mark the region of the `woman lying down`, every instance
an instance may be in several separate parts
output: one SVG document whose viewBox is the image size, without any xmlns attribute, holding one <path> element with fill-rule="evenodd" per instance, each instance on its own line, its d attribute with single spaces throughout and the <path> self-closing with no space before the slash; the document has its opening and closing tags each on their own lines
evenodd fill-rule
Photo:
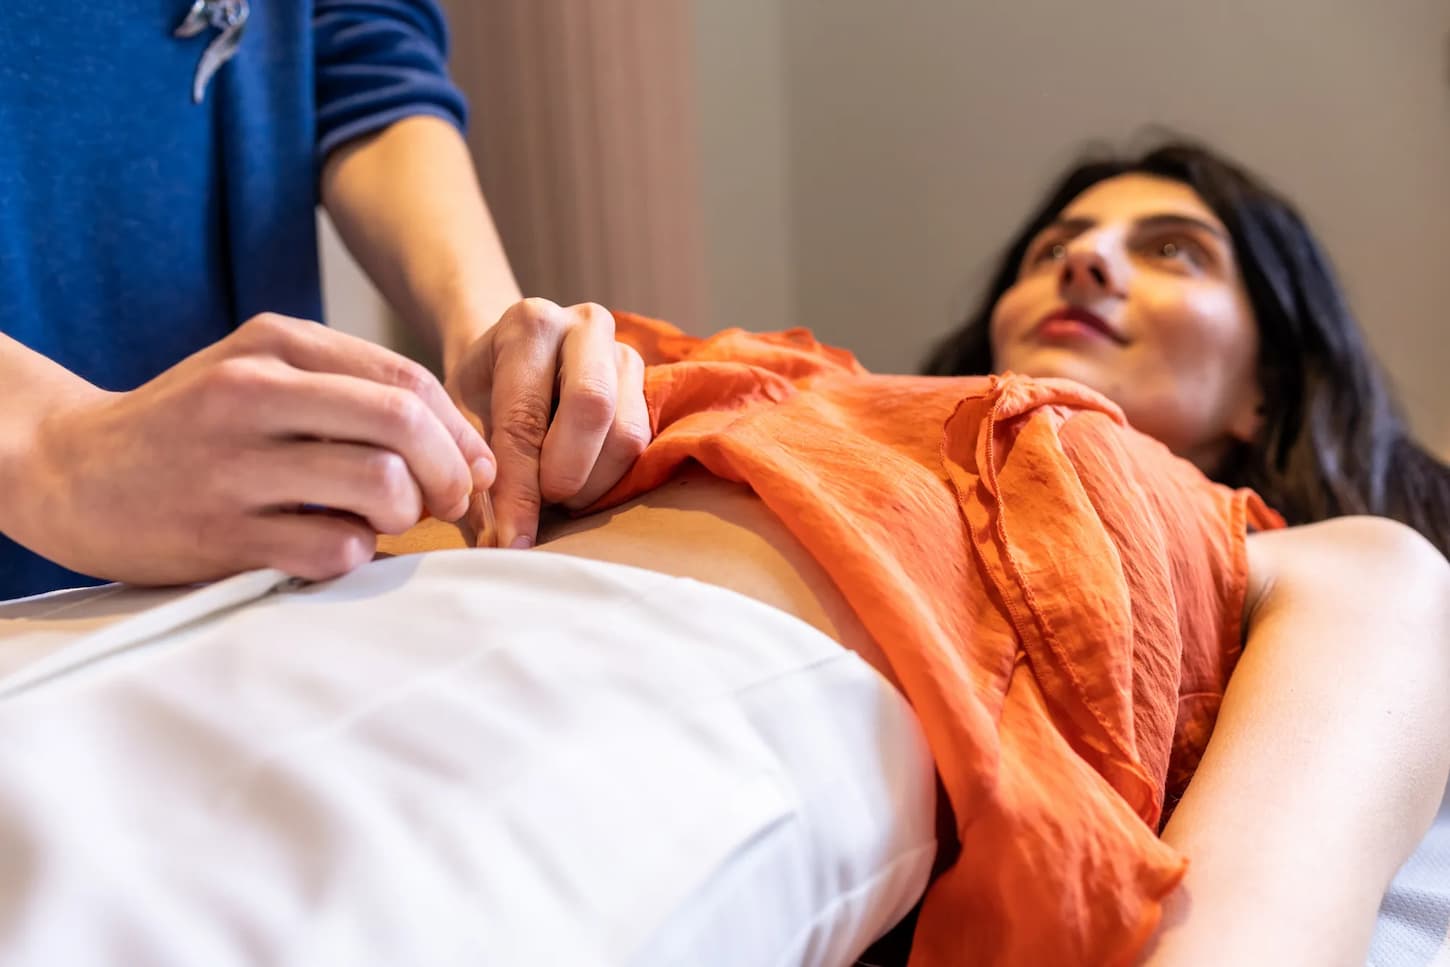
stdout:
<svg viewBox="0 0 1450 967">
<path fill-rule="evenodd" d="M 1270 474 L 1261 483 L 1295 527 L 1249 492 L 1209 481 L 1277 463 L 1262 447 L 1293 446 L 1317 411 L 1279 386 L 1319 369 L 1322 339 L 1287 349 L 1264 298 L 1265 265 L 1303 251 L 1301 223 L 1240 174 L 1206 156 L 1171 152 L 1078 178 L 1029 227 L 980 327 L 946 348 L 984 339 L 994 376 L 876 376 L 802 332 L 691 339 L 663 324 L 621 314 L 618 333 L 643 354 L 654 442 L 592 512 L 545 528 L 537 551 L 463 550 L 383 561 L 332 584 L 290 591 L 203 619 L 185 611 L 99 632 L 146 645 L 15 691 L 0 706 L 0 833 L 14 862 L 0 889 L 0 946 L 7 962 L 847 964 L 921 899 L 912 964 L 1362 963 L 1380 894 L 1429 824 L 1450 770 L 1450 568 L 1434 545 L 1404 525 L 1369 516 L 1324 520 Z M 1366 489 L 1363 510 L 1399 514 L 1445 547 L 1443 468 L 1416 455 L 1413 469 Z M 467 545 L 454 526 L 428 522 L 386 547 L 393 554 Z M 1359 479 L 1348 470 L 1324 484 L 1349 502 Z M 1395 503 L 1396 486 L 1414 482 L 1418 499 Z"/>
<path fill-rule="evenodd" d="M 1150 945 L 1163 963 L 1361 963 L 1382 890 L 1428 826 L 1445 785 L 1450 574 L 1434 549 L 1403 526 L 1357 517 L 1285 531 L 1253 496 L 1213 486 L 1155 442 L 1128 431 L 1111 405 L 1071 384 L 1018 378 L 939 380 L 867 375 L 803 335 L 724 335 L 681 350 L 682 362 L 651 369 L 646 382 L 659 437 L 618 491 L 623 506 L 545 530 L 542 550 L 626 564 L 731 588 L 804 620 L 854 651 L 906 694 L 924 727 L 945 794 L 943 851 L 915 935 L 913 964 L 1131 963 Z M 422 528 L 408 539 L 448 547 L 449 539 Z"/>
<path fill-rule="evenodd" d="M 1369 471 L 1276 473 L 1264 446 L 1319 448 L 1322 464 L 1357 463 L 1351 426 L 1337 442 L 1319 441 L 1320 394 L 1354 394 L 1378 433 L 1401 433 L 1379 384 L 1312 239 L 1289 207 L 1235 168 L 1196 148 L 1167 147 L 1135 163 L 1075 169 L 1007 256 L 999 286 L 975 324 L 943 345 L 935 371 L 992 367 L 1079 382 L 1009 376 L 934 379 L 873 375 L 802 331 L 759 336 L 736 331 L 699 341 L 639 318 L 618 316 L 620 335 L 644 355 L 655 442 L 594 515 L 554 528 L 545 549 L 642 567 L 731 588 L 805 620 L 859 655 L 905 694 L 923 725 L 942 785 L 943 841 L 915 934 L 912 964 L 1278 963 L 1361 963 L 1383 888 L 1432 820 L 1450 765 L 1450 568 L 1436 547 L 1409 528 L 1377 517 L 1349 517 L 1289 528 L 1252 493 L 1211 483 L 1203 474 L 1251 476 L 1301 523 L 1352 508 L 1401 513 L 1445 549 L 1450 532 L 1450 472 L 1401 438 L 1375 441 L 1401 463 L 1371 488 Z M 1286 309 L 1266 279 L 1291 286 Z"/>
</svg>

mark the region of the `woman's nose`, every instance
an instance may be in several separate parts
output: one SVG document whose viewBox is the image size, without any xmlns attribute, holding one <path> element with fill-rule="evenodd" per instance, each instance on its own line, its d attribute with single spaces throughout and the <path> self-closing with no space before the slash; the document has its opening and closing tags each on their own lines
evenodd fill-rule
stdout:
<svg viewBox="0 0 1450 967">
<path fill-rule="evenodd" d="M 1072 301 L 1086 301 L 1105 296 L 1120 295 L 1120 288 L 1113 269 L 1098 247 L 1085 244 L 1069 245 L 1064 257 L 1059 283 L 1061 294 Z"/>
</svg>

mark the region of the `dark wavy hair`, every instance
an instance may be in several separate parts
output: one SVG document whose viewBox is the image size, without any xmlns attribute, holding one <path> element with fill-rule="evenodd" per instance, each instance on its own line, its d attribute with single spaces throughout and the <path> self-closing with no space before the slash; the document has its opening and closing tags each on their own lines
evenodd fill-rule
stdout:
<svg viewBox="0 0 1450 967">
<path fill-rule="evenodd" d="M 1222 483 L 1253 488 L 1292 524 L 1362 513 L 1391 517 L 1413 527 L 1450 557 L 1450 469 L 1412 439 L 1386 379 L 1371 356 L 1326 255 L 1292 204 L 1235 163 L 1199 145 L 1174 141 L 1134 158 L 1089 157 L 1079 162 L 1053 188 L 1004 253 L 978 308 L 930 354 L 922 370 L 929 375 L 978 375 L 994 371 L 988 325 L 997 301 L 1016 281 L 1027 247 L 1076 197 L 1095 184 L 1120 175 L 1138 173 L 1173 180 L 1189 186 L 1220 219 L 1230 235 L 1260 335 L 1259 379 L 1264 395 L 1264 418 L 1258 439 L 1236 448 L 1213 476 Z"/>
</svg>

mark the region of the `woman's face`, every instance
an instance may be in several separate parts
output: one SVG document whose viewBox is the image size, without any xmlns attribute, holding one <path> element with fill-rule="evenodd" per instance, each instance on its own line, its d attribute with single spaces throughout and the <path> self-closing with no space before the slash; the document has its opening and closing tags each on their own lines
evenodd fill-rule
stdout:
<svg viewBox="0 0 1450 967">
<path fill-rule="evenodd" d="M 1221 463 L 1233 441 L 1250 441 L 1257 432 L 1262 395 L 1257 380 L 1258 333 L 1226 229 L 1192 189 L 1175 181 L 1131 173 L 1104 181 L 1083 192 L 1030 244 L 1014 285 L 997 301 L 991 324 L 992 349 L 997 369 L 1038 377 L 1069 377 L 1102 393 L 1120 405 L 1130 423 L 1210 473 Z"/>
</svg>

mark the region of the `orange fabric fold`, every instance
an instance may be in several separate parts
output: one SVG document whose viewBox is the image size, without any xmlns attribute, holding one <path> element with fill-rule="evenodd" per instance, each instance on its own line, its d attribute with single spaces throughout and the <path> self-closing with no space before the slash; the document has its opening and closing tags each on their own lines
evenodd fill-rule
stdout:
<svg viewBox="0 0 1450 967">
<path fill-rule="evenodd" d="M 820 563 L 885 652 L 927 733 L 961 847 L 927 892 L 913 945 L 912 966 L 1131 963 L 1156 927 L 1163 899 L 1181 879 L 1187 862 L 1155 835 L 1166 803 L 1180 794 L 1201 755 L 1240 647 L 1240 622 L 1246 583 L 1245 531 L 1283 525 L 1252 493 L 1219 487 L 1154 441 L 1129 429 L 1114 404 L 1075 383 L 1012 376 L 949 379 L 869 374 L 849 353 L 819 344 L 805 329 L 757 336 L 735 329 L 702 340 L 666 324 L 619 312 L 617 330 L 649 363 L 645 386 L 655 438 L 633 469 L 597 506 L 615 505 L 662 484 L 687 460 L 720 477 L 748 485 Z"/>
</svg>

